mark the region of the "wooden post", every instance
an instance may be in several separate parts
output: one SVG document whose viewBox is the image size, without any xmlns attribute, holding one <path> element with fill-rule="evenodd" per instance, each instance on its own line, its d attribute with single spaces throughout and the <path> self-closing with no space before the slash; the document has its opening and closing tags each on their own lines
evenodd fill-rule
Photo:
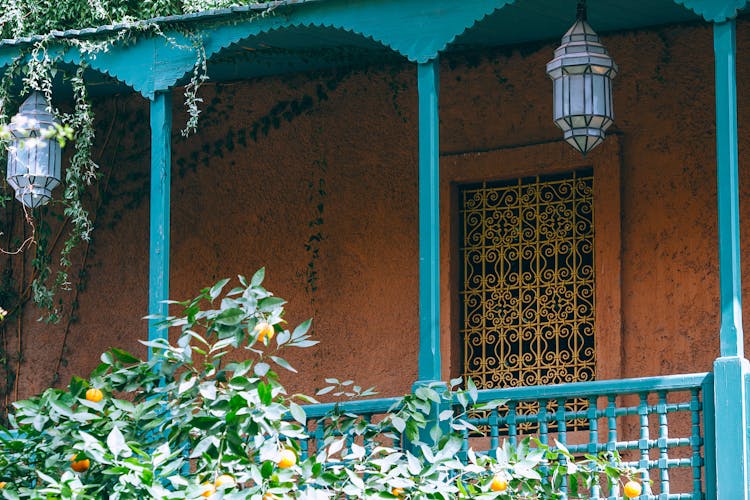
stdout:
<svg viewBox="0 0 750 500">
<path fill-rule="evenodd" d="M 714 24 L 717 161 L 717 181 L 721 319 L 720 340 L 720 357 L 714 362 L 714 376 L 716 469 L 715 473 L 716 497 L 720 500 L 748 500 L 748 451 L 747 388 L 745 380 L 750 370 L 750 366 L 744 356 L 744 342 L 742 324 L 739 212 L 737 118 L 735 55 L 735 20 Z M 711 472 L 707 471 L 707 480 L 711 479 Z"/>
<path fill-rule="evenodd" d="M 170 220 L 171 139 L 172 117 L 172 99 L 170 91 L 156 93 L 150 103 L 151 147 L 150 235 L 149 280 L 149 301 L 148 310 L 150 315 L 167 316 L 168 306 L 162 302 L 169 298 L 169 266 Z M 150 341 L 166 337 L 166 330 L 157 330 L 155 320 L 150 319 L 148 337 Z"/>
<path fill-rule="evenodd" d="M 439 121 L 438 112 L 439 90 L 439 66 L 437 58 L 418 65 L 419 121 L 419 311 L 420 318 L 419 325 L 420 340 L 418 365 L 418 382 L 441 381 L 440 330 L 440 286 L 439 247 L 440 243 L 439 196 Z"/>
</svg>

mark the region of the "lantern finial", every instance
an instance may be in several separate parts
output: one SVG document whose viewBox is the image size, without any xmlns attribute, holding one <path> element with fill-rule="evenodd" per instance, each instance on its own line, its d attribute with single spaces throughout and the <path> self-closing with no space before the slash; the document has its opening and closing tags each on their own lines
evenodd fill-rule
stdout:
<svg viewBox="0 0 750 500">
<path fill-rule="evenodd" d="M 48 110 L 49 106 L 44 97 L 39 92 L 33 92 L 20 107 L 18 112 L 11 120 L 10 127 L 11 137 L 8 152 L 7 181 L 15 191 L 15 197 L 27 207 L 34 208 L 46 204 L 51 198 L 51 191 L 60 184 L 61 174 L 61 147 L 56 139 L 44 136 L 44 132 L 59 123 Z"/>
<path fill-rule="evenodd" d="M 547 73 L 553 82 L 553 110 L 554 122 L 564 133 L 565 140 L 585 155 L 603 141 L 605 132 L 614 120 L 611 80 L 616 76 L 618 69 L 597 35 L 586 20 L 586 9 L 585 0 L 578 0 L 578 19 L 562 38 L 562 44 L 555 50 L 554 57 L 547 65 Z"/>
<path fill-rule="evenodd" d="M 587 19 L 587 15 L 586 0 L 578 0 L 577 9 L 577 19 L 580 20 L 586 21 Z"/>
</svg>

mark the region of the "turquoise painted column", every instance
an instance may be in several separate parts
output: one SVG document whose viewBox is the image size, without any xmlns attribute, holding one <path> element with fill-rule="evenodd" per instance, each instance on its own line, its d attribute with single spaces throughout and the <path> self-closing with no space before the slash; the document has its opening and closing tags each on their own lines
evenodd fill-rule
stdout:
<svg viewBox="0 0 750 500">
<path fill-rule="evenodd" d="M 716 442 L 716 492 L 718 500 L 748 500 L 748 462 L 747 397 L 746 374 L 750 373 L 750 366 L 744 356 L 744 342 L 742 326 L 738 167 L 737 115 L 735 56 L 735 21 L 714 24 L 717 161 L 717 182 L 721 318 L 720 339 L 720 357 L 714 362 L 714 387 Z M 707 480 L 711 479 L 711 471 L 707 471 Z"/>
<path fill-rule="evenodd" d="M 149 289 L 149 314 L 165 316 L 168 311 L 167 305 L 161 302 L 169 297 L 169 256 L 170 234 L 170 200 L 171 154 L 172 103 L 171 92 L 157 92 L 150 102 L 151 150 L 150 219 Z M 166 337 L 166 330 L 157 330 L 155 320 L 149 320 L 149 340 Z M 149 349 L 149 358 L 152 350 Z"/>
<path fill-rule="evenodd" d="M 439 247 L 440 243 L 439 200 L 439 119 L 438 112 L 439 90 L 439 61 L 435 59 L 418 65 L 419 123 L 419 313 L 419 335 L 418 384 L 441 380 L 440 331 L 440 292 Z"/>
</svg>

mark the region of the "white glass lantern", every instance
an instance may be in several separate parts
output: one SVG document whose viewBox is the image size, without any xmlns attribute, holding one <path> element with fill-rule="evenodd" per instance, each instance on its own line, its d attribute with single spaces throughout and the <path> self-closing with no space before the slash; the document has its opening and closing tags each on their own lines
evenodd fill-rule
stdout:
<svg viewBox="0 0 750 500">
<path fill-rule="evenodd" d="M 11 137 L 8 152 L 7 181 L 15 191 L 15 197 L 27 207 L 35 208 L 45 204 L 51 199 L 51 191 L 60 184 L 61 174 L 61 146 L 55 138 L 43 138 L 43 132 L 54 126 L 57 122 L 54 117 L 48 110 L 49 106 L 41 94 L 34 91 L 21 106 L 18 113 L 11 120 L 10 127 Z"/>
<path fill-rule="evenodd" d="M 547 73 L 553 82 L 553 110 L 554 122 L 564 133 L 565 140 L 584 155 L 603 141 L 607 129 L 612 123 L 614 118 L 611 80 L 616 76 L 618 69 L 597 35 L 586 21 L 585 5 L 582 1 L 579 5 L 577 22 L 562 36 L 562 45 L 555 50 L 554 57 L 547 65 Z"/>
</svg>

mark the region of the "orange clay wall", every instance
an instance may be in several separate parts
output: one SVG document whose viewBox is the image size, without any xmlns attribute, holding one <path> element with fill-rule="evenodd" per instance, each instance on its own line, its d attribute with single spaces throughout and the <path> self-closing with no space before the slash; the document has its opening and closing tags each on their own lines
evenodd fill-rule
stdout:
<svg viewBox="0 0 750 500">
<path fill-rule="evenodd" d="M 417 375 L 418 327 L 417 96 L 415 67 L 408 64 L 347 72 L 292 76 L 204 86 L 200 132 L 186 139 L 177 133 L 186 118 L 178 98 L 175 102 L 172 187 L 171 297 L 182 300 L 221 278 L 267 268 L 267 288 L 289 300 L 287 318 L 293 325 L 313 315 L 319 346 L 286 355 L 303 375 L 287 379 L 292 389 L 310 392 L 323 385 L 323 377 L 353 378 L 363 386 L 375 385 L 384 396 L 408 392 Z M 712 34 L 706 26 L 674 26 L 603 37 L 620 70 L 615 86 L 616 125 L 611 129 L 619 143 L 621 211 L 621 275 L 608 286 L 620 286 L 621 330 L 596 334 L 622 336 L 621 353 L 609 353 L 623 377 L 707 371 L 718 354 L 718 284 Z M 62 352 L 61 381 L 87 373 L 97 364 L 100 352 L 114 345 L 146 355 L 138 340 L 145 338 L 148 278 L 148 106 L 141 97 L 129 96 L 98 102 L 100 162 L 108 188 L 86 262 L 85 289 L 80 292 L 77 319 L 63 341 L 64 325 L 47 327 L 33 321 L 39 314 L 32 309 L 25 317 L 18 396 L 28 396 L 48 386 Z M 560 134 L 551 121 L 551 85 L 543 71 L 555 48 L 553 43 L 512 50 L 443 57 L 441 65 L 441 148 L 446 162 L 460 152 L 494 151 L 557 140 Z M 750 23 L 738 22 L 738 79 L 743 236 L 750 236 Z M 445 343 L 445 378 L 457 373 L 455 345 Z M 445 311 L 443 330 L 449 337 L 454 318 Z M 309 263 L 316 273 L 315 290 L 307 286 Z M 311 235 L 320 231 L 324 238 L 306 250 Z M 744 261 L 746 291 L 750 285 L 749 256 Z M 555 155 L 569 155 L 568 146 L 557 142 Z M 505 166 L 499 162 L 493 175 L 502 178 Z M 10 339 L 10 353 L 19 346 Z M 13 324 L 6 333 L 14 340 Z"/>
</svg>

